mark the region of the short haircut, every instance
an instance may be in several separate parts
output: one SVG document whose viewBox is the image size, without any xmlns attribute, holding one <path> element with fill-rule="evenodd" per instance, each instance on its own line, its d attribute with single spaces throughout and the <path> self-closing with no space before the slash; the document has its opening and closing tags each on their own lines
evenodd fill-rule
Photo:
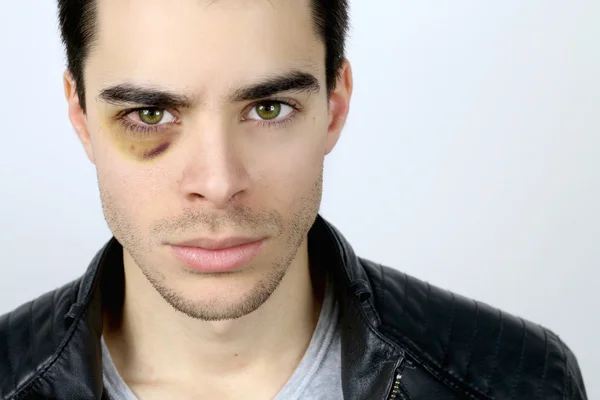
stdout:
<svg viewBox="0 0 600 400">
<path fill-rule="evenodd" d="M 58 7 L 60 27 L 62 40 L 66 50 L 67 60 L 67 66 L 75 81 L 77 92 L 82 109 L 86 110 L 83 76 L 85 61 L 91 50 L 97 32 L 96 14 L 97 0 L 58 0 Z M 345 45 L 349 22 L 348 0 L 309 0 L 312 10 L 312 16 L 316 32 L 325 44 L 326 54 L 325 62 L 327 91 L 329 95 L 335 88 L 337 77 L 345 56 Z"/>
</svg>

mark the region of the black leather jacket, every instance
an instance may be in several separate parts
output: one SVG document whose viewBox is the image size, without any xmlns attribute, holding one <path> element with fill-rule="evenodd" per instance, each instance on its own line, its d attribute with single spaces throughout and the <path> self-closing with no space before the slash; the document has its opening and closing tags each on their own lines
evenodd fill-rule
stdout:
<svg viewBox="0 0 600 400">
<path fill-rule="evenodd" d="M 340 305 L 342 349 L 342 375 L 344 398 L 349 400 L 424 399 L 587 399 L 577 360 L 559 337 L 543 327 L 433 286 L 395 270 L 357 257 L 338 231 L 319 216 L 309 235 L 309 251 L 312 261 L 332 271 Z M 123 285 L 122 247 L 113 239 L 97 254 L 83 277 L 18 308 L 0 318 L 0 399 L 107 399 L 103 387 L 100 339 L 102 331 L 102 308 L 120 297 Z"/>
</svg>

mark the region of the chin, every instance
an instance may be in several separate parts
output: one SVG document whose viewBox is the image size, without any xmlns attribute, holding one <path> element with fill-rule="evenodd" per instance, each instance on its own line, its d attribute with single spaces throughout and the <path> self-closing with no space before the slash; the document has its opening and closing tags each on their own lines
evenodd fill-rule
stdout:
<svg viewBox="0 0 600 400">
<path fill-rule="evenodd" d="M 208 277 L 200 282 L 196 282 L 194 286 L 190 287 L 189 283 L 179 289 L 170 288 L 166 286 L 155 285 L 155 288 L 165 301 L 176 310 L 192 318 L 207 321 L 217 321 L 238 319 L 255 311 L 266 302 L 277 287 L 278 283 L 271 281 L 267 283 L 260 281 L 249 282 L 245 279 L 240 279 L 240 274 L 229 274 L 226 276 Z"/>
</svg>

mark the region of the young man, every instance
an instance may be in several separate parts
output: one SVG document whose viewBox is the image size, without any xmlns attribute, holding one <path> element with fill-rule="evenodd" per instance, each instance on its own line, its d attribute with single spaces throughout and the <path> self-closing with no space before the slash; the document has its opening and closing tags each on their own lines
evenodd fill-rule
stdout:
<svg viewBox="0 0 600 400">
<path fill-rule="evenodd" d="M 575 357 L 554 333 L 534 324 L 439 289 L 397 271 L 357 257 L 338 231 L 319 216 L 324 158 L 336 145 L 348 112 L 352 89 L 352 71 L 343 54 L 348 12 L 346 0 L 59 0 L 60 22 L 69 62 L 64 84 L 71 121 L 91 162 L 96 166 L 104 214 L 114 236 L 99 252 L 83 277 L 0 318 L 0 399 L 377 399 L 585 399 L 584 386 Z"/>
</svg>

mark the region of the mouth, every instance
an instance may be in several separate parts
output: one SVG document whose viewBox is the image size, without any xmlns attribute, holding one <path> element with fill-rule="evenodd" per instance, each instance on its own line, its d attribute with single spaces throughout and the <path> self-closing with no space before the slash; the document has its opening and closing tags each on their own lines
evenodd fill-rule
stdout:
<svg viewBox="0 0 600 400">
<path fill-rule="evenodd" d="M 177 259 L 189 268 L 197 272 L 209 274 L 231 272 L 239 269 L 250 262 L 259 254 L 267 238 L 233 237 L 215 239 L 211 238 L 200 238 L 169 245 L 176 259 Z"/>
</svg>

